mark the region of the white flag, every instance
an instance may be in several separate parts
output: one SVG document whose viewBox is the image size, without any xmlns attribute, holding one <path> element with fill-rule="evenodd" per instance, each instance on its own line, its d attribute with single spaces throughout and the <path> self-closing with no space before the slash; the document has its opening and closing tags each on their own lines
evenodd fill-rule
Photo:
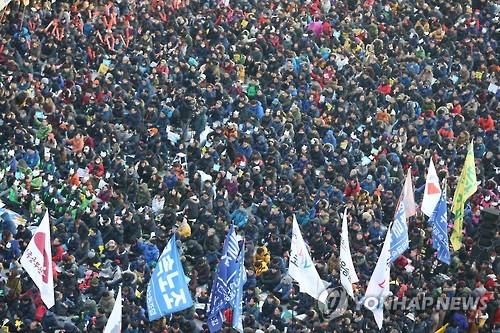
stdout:
<svg viewBox="0 0 500 333">
<path fill-rule="evenodd" d="M 390 293 L 389 287 L 390 281 L 390 263 L 391 233 L 390 228 L 387 232 L 384 244 L 376 265 L 368 285 L 363 302 L 363 305 L 369 309 L 373 314 L 379 329 L 382 329 L 383 319 L 383 310 L 385 297 L 387 297 Z"/>
<path fill-rule="evenodd" d="M 20 261 L 22 266 L 31 278 L 40 291 L 41 297 L 47 308 L 49 309 L 55 304 L 54 295 L 53 273 L 51 247 L 49 215 L 47 211 L 23 254 Z"/>
<path fill-rule="evenodd" d="M 404 204 L 405 214 L 405 218 L 409 218 L 412 216 L 416 215 L 416 208 L 414 196 L 414 195 L 411 172 L 411 168 L 409 169 L 408 170 L 407 175 L 402 194 L 403 198 L 402 199 L 402 203 Z"/>
<path fill-rule="evenodd" d="M 439 201 L 441 196 L 441 191 L 439 182 L 439 178 L 436 171 L 433 161 L 431 156 L 428 170 L 425 187 L 421 210 L 426 216 L 431 217 L 433 212 Z"/>
<path fill-rule="evenodd" d="M 350 249 L 348 232 L 347 219 L 347 207 L 344 212 L 342 226 L 341 242 L 340 253 L 340 269 L 341 283 L 344 288 L 349 295 L 354 299 L 352 284 L 359 281 L 357 276 L 355 270 L 353 263 Z"/>
<path fill-rule="evenodd" d="M 327 294 L 325 285 L 321 279 L 316 269 L 308 251 L 297 222 L 295 216 L 293 218 L 293 229 L 288 274 L 299 283 L 300 292 L 306 293 L 323 303 L 326 301 Z"/>
<path fill-rule="evenodd" d="M 104 333 L 119 333 L 121 332 L 122 320 L 122 298 L 121 287 L 120 285 L 117 295 L 113 309 L 108 319 L 108 321 L 104 329 Z"/>
<path fill-rule="evenodd" d="M 11 1 L 12 0 L 0 0 L 0 10 L 3 10 Z"/>
</svg>

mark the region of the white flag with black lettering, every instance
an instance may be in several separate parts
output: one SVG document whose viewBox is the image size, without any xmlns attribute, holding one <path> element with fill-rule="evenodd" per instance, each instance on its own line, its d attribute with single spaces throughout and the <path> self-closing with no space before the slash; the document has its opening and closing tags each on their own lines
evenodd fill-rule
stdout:
<svg viewBox="0 0 500 333">
<path fill-rule="evenodd" d="M 344 212 L 343 218 L 341 239 L 340 256 L 340 269 L 341 283 L 344 288 L 349 295 L 354 299 L 352 284 L 358 282 L 359 280 L 356 274 L 354 266 L 350 249 L 349 240 L 347 221 L 347 207 Z"/>
</svg>

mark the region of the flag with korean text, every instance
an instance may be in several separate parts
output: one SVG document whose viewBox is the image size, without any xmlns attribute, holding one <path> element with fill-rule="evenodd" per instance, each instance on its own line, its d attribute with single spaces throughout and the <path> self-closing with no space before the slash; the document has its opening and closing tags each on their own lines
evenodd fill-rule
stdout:
<svg viewBox="0 0 500 333">
<path fill-rule="evenodd" d="M 411 169 L 409 169 L 407 175 L 396 211 L 394 222 L 391 231 L 391 262 L 395 261 L 395 260 L 409 248 L 409 241 L 407 220 L 406 219 L 416 214 L 416 210 L 411 175 Z"/>
<path fill-rule="evenodd" d="M 193 302 L 190 292 L 188 288 L 188 283 L 181 264 L 177 247 L 175 241 L 175 233 L 168 243 L 160 257 L 155 268 L 152 273 L 147 290 L 146 299 L 149 321 L 155 320 L 169 314 L 183 310 L 192 306 Z"/>
<path fill-rule="evenodd" d="M 223 247 L 222 254 L 212 288 L 209 301 L 209 307 L 207 311 L 207 325 L 212 333 L 222 328 L 224 319 L 224 310 L 235 304 L 235 299 L 237 292 L 237 288 L 239 284 L 239 264 L 238 260 L 241 250 L 239 245 L 237 236 L 232 225 L 226 237 Z"/>
<path fill-rule="evenodd" d="M 234 293 L 235 296 L 230 299 L 230 304 L 233 308 L 233 326 L 238 332 L 243 333 L 243 324 L 242 317 L 243 307 L 242 303 L 243 291 L 243 286 L 247 280 L 247 275 L 244 263 L 245 253 L 245 245 L 242 241 L 240 248 L 241 248 L 239 256 L 237 260 L 238 266 L 238 271 L 237 276 L 233 285 L 235 290 Z"/>
<path fill-rule="evenodd" d="M 454 193 L 453 202 L 451 210 L 454 215 L 454 225 L 450 241 L 454 250 L 457 251 L 461 248 L 463 235 L 462 235 L 465 201 L 477 191 L 477 181 L 475 168 L 473 144 L 471 141 L 463 168 Z"/>
<path fill-rule="evenodd" d="M 46 212 L 38 228 L 29 243 L 20 260 L 21 265 L 31 278 L 40 291 L 42 300 L 48 309 L 55 305 L 54 294 L 53 269 L 52 262 L 49 215 L 48 212 Z"/>
<path fill-rule="evenodd" d="M 349 295 L 354 299 L 353 289 L 352 284 L 358 282 L 359 280 L 356 274 L 354 266 L 350 249 L 349 240 L 348 228 L 347 223 L 347 207 L 344 212 L 342 226 L 341 242 L 340 253 L 340 275 L 341 283 L 344 288 Z"/>
<path fill-rule="evenodd" d="M 437 258 L 441 261 L 449 265 L 450 261 L 449 242 L 447 225 L 448 227 L 447 216 L 447 209 L 446 188 L 444 187 L 439 201 L 431 217 L 428 222 L 432 227 L 432 237 L 433 239 L 432 244 L 433 248 L 437 250 Z"/>
</svg>

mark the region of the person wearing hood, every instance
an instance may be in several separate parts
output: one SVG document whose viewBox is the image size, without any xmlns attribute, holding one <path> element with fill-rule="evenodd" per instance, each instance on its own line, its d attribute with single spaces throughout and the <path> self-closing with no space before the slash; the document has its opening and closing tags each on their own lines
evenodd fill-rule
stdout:
<svg viewBox="0 0 500 333">
<path fill-rule="evenodd" d="M 179 226 L 178 224 L 177 232 L 179 235 L 182 241 L 184 241 L 190 238 L 191 236 L 192 231 L 187 219 L 185 218 L 180 217 L 181 219 Z"/>
<path fill-rule="evenodd" d="M 242 202 L 237 209 L 230 215 L 230 219 L 234 224 L 236 226 L 239 228 L 243 228 L 246 226 L 248 218 L 248 213 L 246 209 L 246 205 Z"/>
<path fill-rule="evenodd" d="M 130 266 L 130 270 L 135 280 L 136 277 L 138 281 L 148 281 L 151 275 L 151 271 L 149 266 L 146 263 L 145 256 L 141 255 L 136 259 L 138 260 L 133 261 Z M 124 282 L 131 278 L 131 276 L 130 276 L 125 272 L 122 276 L 122 278 Z"/>
<path fill-rule="evenodd" d="M 139 187 L 139 190 L 136 195 L 135 202 L 136 207 L 142 207 L 151 206 L 151 194 L 146 183 L 142 183 Z"/>
<path fill-rule="evenodd" d="M 47 310 L 47 311 L 44 315 L 41 320 L 41 324 L 45 332 L 53 333 L 57 330 L 61 329 L 63 327 L 59 321 L 58 320 L 54 312 Z"/>
<path fill-rule="evenodd" d="M 142 252 L 145 259 L 148 265 L 150 266 L 158 259 L 159 255 L 160 255 L 159 250 L 155 243 L 155 239 L 149 239 L 145 242 L 144 243 L 142 236 L 137 243 L 138 247 Z"/>
<path fill-rule="evenodd" d="M 1 218 L 0 227 L 1 230 L 9 230 L 14 236 L 17 232 L 17 228 L 14 222 L 11 218 L 9 213 L 6 211 L 2 213 L 0 217 Z"/>
<path fill-rule="evenodd" d="M 102 281 L 97 277 L 94 277 L 90 280 L 91 282 L 90 286 L 82 291 L 87 297 L 97 302 L 99 301 L 106 289 Z"/>
<path fill-rule="evenodd" d="M 200 203 L 198 198 L 195 194 L 191 194 L 181 205 L 180 207 L 180 211 L 184 211 L 185 217 L 190 221 L 196 221 L 199 215 L 200 207 Z"/>
<path fill-rule="evenodd" d="M 103 309 L 105 314 L 109 315 L 112 311 L 115 303 L 115 300 L 114 293 L 110 291 L 105 291 L 102 295 L 101 299 L 99 301 L 98 306 Z"/>
</svg>

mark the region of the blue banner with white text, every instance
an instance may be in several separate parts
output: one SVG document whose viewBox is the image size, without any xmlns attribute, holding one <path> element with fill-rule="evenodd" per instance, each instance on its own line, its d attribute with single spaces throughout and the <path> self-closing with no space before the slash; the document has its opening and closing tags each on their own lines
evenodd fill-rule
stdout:
<svg viewBox="0 0 500 333">
<path fill-rule="evenodd" d="M 223 314 L 226 309 L 231 306 L 230 300 L 233 303 L 236 296 L 236 290 L 235 285 L 239 278 L 238 274 L 239 270 L 238 258 L 240 253 L 240 249 L 235 231 L 233 225 L 231 228 L 227 236 L 224 244 L 221 258 L 211 291 L 209 306 L 207 313 L 208 321 L 207 323 L 211 332 L 214 332 L 222 328 L 223 324 Z"/>
<path fill-rule="evenodd" d="M 183 310 L 192 306 L 193 302 L 184 273 L 175 241 L 175 233 L 165 248 L 159 259 L 150 279 L 147 290 L 147 296 L 146 300 L 149 320 L 155 320 L 169 314 Z"/>
<path fill-rule="evenodd" d="M 448 225 L 447 218 L 446 194 L 445 188 L 442 192 L 440 199 L 431 217 L 428 222 L 432 226 L 433 248 L 437 250 L 437 258 L 443 262 L 449 265 L 450 263 L 449 240 L 447 226 Z"/>
</svg>

